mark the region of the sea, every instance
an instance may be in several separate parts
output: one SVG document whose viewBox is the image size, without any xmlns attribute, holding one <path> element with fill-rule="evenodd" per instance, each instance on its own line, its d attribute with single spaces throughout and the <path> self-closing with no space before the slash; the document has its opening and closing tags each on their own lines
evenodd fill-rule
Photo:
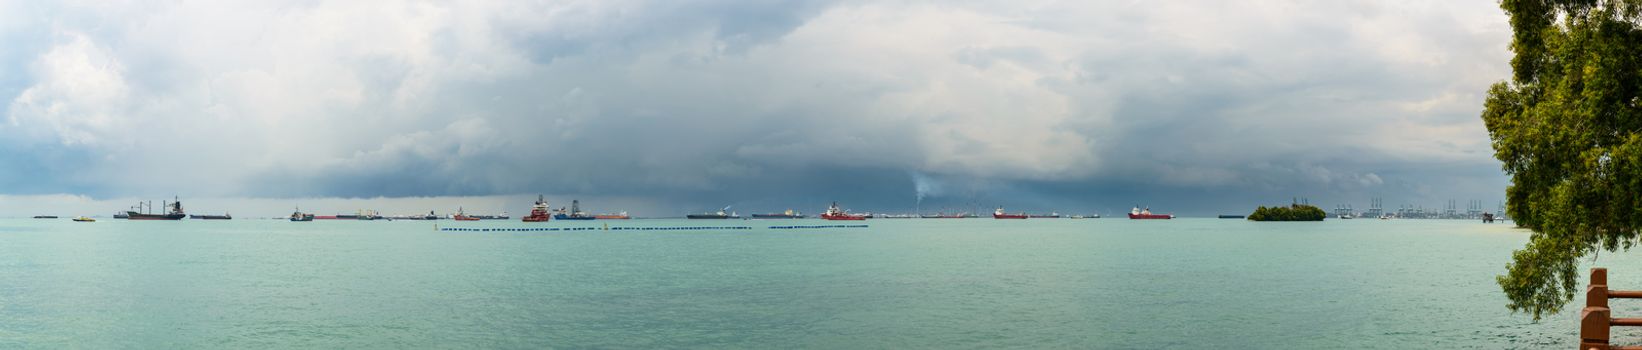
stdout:
<svg viewBox="0 0 1642 350">
<path fill-rule="evenodd" d="M 1209 348 L 1253 349 L 1334 348 L 1433 349 L 1567 348 L 1576 344 L 1579 298 L 1565 311 L 1539 320 L 1509 310 L 1495 278 L 1531 235 L 1527 230 L 1466 220 L 1337 220 L 1281 223 L 1201 218 L 1167 220 L 1087 219 L 877 219 L 847 224 L 867 227 L 773 228 L 840 224 L 818 220 L 623 220 L 535 223 L 511 221 L 289 221 L 267 219 L 73 222 L 66 220 L 0 219 L 0 348 L 151 348 L 178 349 L 314 348 L 905 349 L 1154 349 Z M 1586 264 L 1609 267 L 1612 289 L 1642 289 L 1642 259 L 1635 253 L 1607 253 Z M 1615 317 L 1642 317 L 1642 302 L 1617 301 Z M 1642 345 L 1642 331 L 1616 331 L 1616 343 Z M 581 228 L 573 231 L 523 231 L 519 228 Z"/>
</svg>

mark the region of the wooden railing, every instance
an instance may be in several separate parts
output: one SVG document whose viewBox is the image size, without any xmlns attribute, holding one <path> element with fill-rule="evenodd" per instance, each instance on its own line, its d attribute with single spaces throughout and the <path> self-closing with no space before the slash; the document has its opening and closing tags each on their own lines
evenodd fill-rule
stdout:
<svg viewBox="0 0 1642 350">
<path fill-rule="evenodd" d="M 1642 346 L 1614 346 L 1610 344 L 1610 328 L 1617 326 L 1642 326 L 1642 318 L 1612 318 L 1609 300 L 1613 298 L 1628 299 L 1642 299 L 1642 291 L 1622 291 L 1608 290 L 1606 268 L 1592 268 L 1590 282 L 1586 292 L 1587 304 L 1580 314 L 1581 323 L 1580 334 L 1581 339 L 1579 350 L 1642 350 Z"/>
</svg>

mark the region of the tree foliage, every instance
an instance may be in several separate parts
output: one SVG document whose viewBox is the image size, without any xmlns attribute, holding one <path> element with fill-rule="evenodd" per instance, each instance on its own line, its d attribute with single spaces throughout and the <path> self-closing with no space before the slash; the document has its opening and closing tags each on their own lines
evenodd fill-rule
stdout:
<svg viewBox="0 0 1642 350">
<path fill-rule="evenodd" d="M 1258 208 L 1246 218 L 1252 221 L 1323 221 L 1328 214 L 1320 208 L 1315 206 L 1300 204 L 1294 204 L 1287 207 L 1269 207 L 1262 206 Z"/>
<path fill-rule="evenodd" d="M 1536 321 L 1545 313 L 1556 313 L 1575 295 L 1579 277 L 1579 259 L 1598 252 L 1626 249 L 1638 243 L 1638 232 L 1642 227 L 1642 25 L 1642 0 L 1504 0 L 1499 3 L 1509 15 L 1513 33 L 1513 78 L 1490 87 L 1482 115 L 1498 158 L 1513 181 L 1506 191 L 1508 212 L 1517 224 L 1534 232 L 1524 248 L 1514 252 L 1505 274 L 1496 278 L 1509 300 L 1508 307 L 1515 312 L 1531 313 Z"/>
</svg>

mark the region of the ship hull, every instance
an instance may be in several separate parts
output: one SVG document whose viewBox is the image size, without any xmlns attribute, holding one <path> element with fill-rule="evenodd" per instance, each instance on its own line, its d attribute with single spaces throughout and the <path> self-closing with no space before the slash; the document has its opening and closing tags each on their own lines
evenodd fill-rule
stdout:
<svg viewBox="0 0 1642 350">
<path fill-rule="evenodd" d="M 867 218 L 863 216 L 849 215 L 836 215 L 824 214 L 820 217 L 825 220 L 844 221 L 863 221 Z"/>
<path fill-rule="evenodd" d="M 547 216 L 535 217 L 528 216 L 523 218 L 522 217 L 522 222 L 550 222 L 551 218 Z"/>
<path fill-rule="evenodd" d="M 753 214 L 751 218 L 758 219 L 801 219 L 807 217 L 804 215 L 796 215 L 774 214 Z"/>
<path fill-rule="evenodd" d="M 691 214 L 686 216 L 687 219 L 728 219 L 731 217 L 727 215 L 698 214 Z"/>
<path fill-rule="evenodd" d="M 601 220 L 626 220 L 631 218 L 625 215 L 597 215 L 593 218 Z"/>
<path fill-rule="evenodd" d="M 131 212 L 127 212 L 127 220 L 181 220 L 187 216 L 184 214 L 147 214 Z"/>
<path fill-rule="evenodd" d="M 578 216 L 572 215 L 558 214 L 553 216 L 554 220 L 595 220 L 596 218 L 592 216 Z"/>
<path fill-rule="evenodd" d="M 231 220 L 233 217 L 226 215 L 191 215 L 190 219 L 209 220 Z"/>
<path fill-rule="evenodd" d="M 1027 215 L 1015 214 L 994 214 L 994 219 L 1027 219 L 1028 217 Z"/>
<path fill-rule="evenodd" d="M 1135 214 L 1131 213 L 1128 218 L 1139 220 L 1144 219 L 1161 220 L 1172 219 L 1174 215 L 1164 214 Z"/>
</svg>

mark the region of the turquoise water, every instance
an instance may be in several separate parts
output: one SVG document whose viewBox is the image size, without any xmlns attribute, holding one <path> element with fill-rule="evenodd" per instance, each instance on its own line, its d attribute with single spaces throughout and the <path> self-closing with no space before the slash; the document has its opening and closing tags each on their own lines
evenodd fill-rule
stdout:
<svg viewBox="0 0 1642 350">
<path fill-rule="evenodd" d="M 1311 223 L 1253 223 L 1240 220 L 1182 219 L 1168 221 L 1092 220 L 869 220 L 870 229 L 765 230 L 796 221 L 727 221 L 710 223 L 756 228 L 730 231 L 613 231 L 460 233 L 435 231 L 432 223 L 325 221 L 303 223 L 269 220 L 142 222 L 107 220 L 91 223 L 21 219 L 0 221 L 0 348 L 447 348 L 1166 348 L 1532 348 L 1573 345 L 1576 311 L 1550 316 L 1540 324 L 1509 312 L 1493 278 L 1528 237 L 1527 231 L 1466 221 L 1337 220 Z M 1608 254 L 1598 264 L 1611 267 L 1614 288 L 1642 289 L 1642 266 L 1632 254 Z M 634 220 L 546 224 L 550 227 L 651 226 L 701 226 L 704 221 Z M 540 227 L 519 222 L 444 223 L 443 227 Z M 1642 318 L 1642 305 L 1619 304 L 1615 315 Z M 1642 345 L 1642 333 L 1626 332 L 1616 337 Z"/>
</svg>

